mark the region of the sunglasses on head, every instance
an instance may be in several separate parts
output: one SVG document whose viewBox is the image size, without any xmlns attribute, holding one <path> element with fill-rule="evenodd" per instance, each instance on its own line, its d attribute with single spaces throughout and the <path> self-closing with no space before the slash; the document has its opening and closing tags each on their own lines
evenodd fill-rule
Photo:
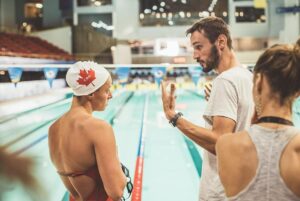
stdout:
<svg viewBox="0 0 300 201">
<path fill-rule="evenodd" d="M 121 166 L 122 170 L 126 177 L 127 182 L 126 187 L 128 194 L 129 195 L 125 197 L 123 196 L 122 195 L 121 201 L 124 201 L 128 199 L 131 195 L 133 189 L 133 185 L 131 179 L 128 168 L 126 168 L 121 162 Z"/>
</svg>

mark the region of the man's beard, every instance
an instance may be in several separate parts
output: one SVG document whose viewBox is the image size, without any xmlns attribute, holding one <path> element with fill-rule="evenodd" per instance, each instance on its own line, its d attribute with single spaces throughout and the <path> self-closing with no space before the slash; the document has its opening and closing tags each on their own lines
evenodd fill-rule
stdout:
<svg viewBox="0 0 300 201">
<path fill-rule="evenodd" d="M 210 53 L 210 55 L 206 63 L 206 68 L 203 68 L 203 72 L 206 73 L 210 72 L 212 70 L 216 69 L 218 66 L 220 62 L 220 56 L 217 49 L 215 45 L 214 44 L 211 48 Z"/>
</svg>

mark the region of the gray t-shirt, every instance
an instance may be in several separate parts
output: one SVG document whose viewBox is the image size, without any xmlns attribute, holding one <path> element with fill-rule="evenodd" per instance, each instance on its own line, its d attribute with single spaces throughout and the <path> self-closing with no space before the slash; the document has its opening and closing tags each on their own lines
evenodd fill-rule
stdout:
<svg viewBox="0 0 300 201">
<path fill-rule="evenodd" d="M 212 118 L 215 116 L 221 116 L 229 118 L 236 122 L 236 126 L 234 132 L 241 131 L 249 128 L 251 119 L 254 109 L 254 105 L 252 95 L 252 73 L 248 69 L 238 66 L 240 67 L 234 67 L 222 73 L 216 77 L 212 84 L 212 90 L 203 116 L 206 122 L 206 128 L 212 129 Z M 212 154 L 205 150 L 204 149 L 203 158 L 204 156 L 203 165 L 203 171 L 200 186 L 200 190 L 199 201 L 210 201 L 225 200 L 225 194 L 217 172 L 216 156 Z"/>
</svg>

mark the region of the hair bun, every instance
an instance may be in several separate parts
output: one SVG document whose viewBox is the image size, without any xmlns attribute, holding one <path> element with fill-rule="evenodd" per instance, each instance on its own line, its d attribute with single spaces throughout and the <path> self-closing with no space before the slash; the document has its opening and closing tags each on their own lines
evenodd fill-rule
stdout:
<svg viewBox="0 0 300 201">
<path fill-rule="evenodd" d="M 294 57 L 296 61 L 300 62 L 300 37 L 295 44 L 294 46 L 293 53 L 293 57 Z"/>
</svg>

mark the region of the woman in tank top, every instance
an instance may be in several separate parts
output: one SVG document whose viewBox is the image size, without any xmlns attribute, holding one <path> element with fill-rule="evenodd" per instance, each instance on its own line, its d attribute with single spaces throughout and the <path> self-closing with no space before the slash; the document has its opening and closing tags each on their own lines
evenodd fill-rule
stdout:
<svg viewBox="0 0 300 201">
<path fill-rule="evenodd" d="M 255 103 L 255 114 L 252 121 L 252 125 L 249 130 L 238 133 L 225 135 L 219 138 L 216 148 L 219 174 L 227 196 L 228 200 L 250 201 L 293 201 L 300 200 L 300 131 L 294 127 L 292 120 L 292 106 L 295 99 L 299 96 L 300 88 L 300 38 L 295 45 L 275 45 L 265 51 L 258 60 L 254 68 L 254 78 L 253 95 Z"/>
</svg>

